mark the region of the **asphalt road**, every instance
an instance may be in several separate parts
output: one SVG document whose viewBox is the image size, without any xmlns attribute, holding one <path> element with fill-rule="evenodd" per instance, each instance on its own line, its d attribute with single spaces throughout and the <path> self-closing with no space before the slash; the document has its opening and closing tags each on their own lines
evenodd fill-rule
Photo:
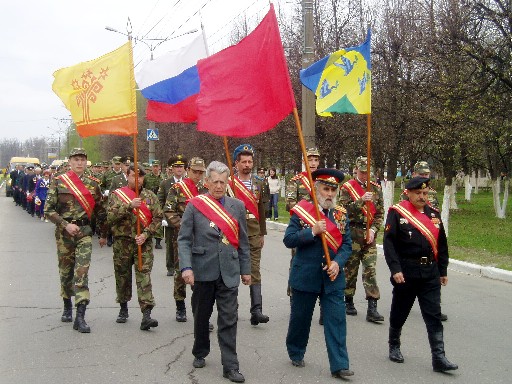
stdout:
<svg viewBox="0 0 512 384">
<path fill-rule="evenodd" d="M 192 364 L 193 325 L 190 310 L 188 323 L 177 323 L 174 318 L 175 306 L 172 297 L 172 279 L 166 276 L 164 250 L 156 250 L 152 281 L 157 305 L 152 314 L 159 322 L 159 326 L 148 332 L 138 330 L 141 318 L 135 294 L 130 306 L 130 318 L 126 324 L 116 324 L 117 309 L 111 247 L 100 249 L 95 238 L 90 276 L 91 303 L 88 308 L 86 318 L 93 331 L 89 334 L 81 334 L 73 330 L 71 323 L 60 323 L 62 301 L 59 295 L 59 282 L 53 224 L 37 221 L 15 206 L 2 190 L 0 194 L 0 231 L 2 235 L 0 279 L 0 383 L 93 383 L 228 383 L 223 377 L 216 334 L 212 333 L 212 350 L 204 369 L 193 369 Z M 453 374 L 433 373 L 426 331 L 416 304 L 403 330 L 402 349 L 405 359 L 404 365 L 390 362 L 387 357 L 387 336 L 391 289 L 384 259 L 378 258 L 378 275 L 382 298 L 379 302 L 379 309 L 386 319 L 381 325 L 366 322 L 364 293 L 359 282 L 355 300 L 358 316 L 348 318 L 348 349 L 354 376 L 346 382 L 361 383 L 511 383 L 512 353 L 512 284 L 450 271 L 448 286 L 443 288 L 443 310 L 450 318 L 445 324 L 446 357 L 460 366 Z M 238 351 L 241 371 L 249 383 L 332 383 L 341 381 L 330 377 L 322 328 L 318 323 L 318 311 L 315 311 L 308 349 L 305 358 L 306 368 L 296 368 L 291 365 L 286 353 L 285 342 L 289 313 L 289 303 L 286 290 L 290 252 L 282 244 L 283 231 L 271 230 L 266 238 L 262 261 L 264 312 L 270 316 L 269 324 L 252 327 L 249 322 L 249 289 L 241 285 L 239 296 Z"/>
</svg>

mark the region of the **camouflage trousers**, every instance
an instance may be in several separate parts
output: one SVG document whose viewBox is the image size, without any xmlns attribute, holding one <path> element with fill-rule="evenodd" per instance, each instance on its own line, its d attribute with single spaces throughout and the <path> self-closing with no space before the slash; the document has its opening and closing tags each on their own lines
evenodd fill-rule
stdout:
<svg viewBox="0 0 512 384">
<path fill-rule="evenodd" d="M 75 295 L 75 305 L 82 304 L 88 304 L 90 300 L 90 294 L 88 286 L 88 273 L 90 265 L 92 249 L 92 231 L 89 226 L 81 228 L 83 234 L 76 236 L 71 236 L 64 230 L 57 228 L 55 232 L 60 280 L 61 286 L 61 297 L 68 299 Z"/>
<path fill-rule="evenodd" d="M 173 251 L 174 259 L 174 271 L 175 269 L 174 278 L 174 288 L 173 293 L 175 301 L 184 301 L 186 298 L 186 285 L 181 275 L 181 272 L 179 268 L 179 258 L 178 249 L 177 236 L 179 231 L 176 228 L 174 231 L 176 235 L 172 240 Z"/>
<path fill-rule="evenodd" d="M 142 250 L 142 271 L 138 270 L 138 247 L 133 238 L 125 237 L 114 237 L 113 250 L 113 259 L 116 283 L 117 303 L 125 303 L 130 301 L 132 297 L 132 265 L 135 270 L 135 278 L 137 289 L 138 301 L 142 312 L 148 307 L 155 307 L 155 302 L 152 291 L 151 274 L 153 263 L 152 239 L 150 238 L 141 246 Z"/>
<path fill-rule="evenodd" d="M 376 273 L 376 268 L 377 254 L 376 243 L 362 245 L 353 240 L 352 247 L 352 253 L 345 265 L 345 273 L 346 281 L 345 296 L 353 297 L 355 293 L 360 262 L 363 267 L 362 275 L 363 285 L 366 295 L 366 299 L 373 298 L 378 300 L 380 297 L 380 292 L 377 284 Z"/>
<path fill-rule="evenodd" d="M 160 226 L 160 227 L 157 232 L 154 236 L 155 239 L 163 239 L 164 237 L 164 231 L 163 226 Z"/>
<path fill-rule="evenodd" d="M 257 284 L 261 284 L 261 279 L 260 266 L 262 246 L 261 245 L 261 235 L 256 235 L 258 236 L 253 236 L 249 237 L 250 252 L 251 266 L 251 285 Z"/>
<path fill-rule="evenodd" d="M 166 265 L 167 271 L 171 271 L 175 269 L 175 257 L 174 245 L 177 241 L 178 233 L 179 231 L 173 228 L 169 227 L 165 227 L 165 232 L 166 254 Z"/>
</svg>

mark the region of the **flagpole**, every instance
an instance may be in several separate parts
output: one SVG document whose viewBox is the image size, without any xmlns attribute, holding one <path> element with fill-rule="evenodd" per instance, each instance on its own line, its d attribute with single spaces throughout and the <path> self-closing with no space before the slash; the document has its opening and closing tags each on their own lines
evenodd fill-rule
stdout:
<svg viewBox="0 0 512 384">
<path fill-rule="evenodd" d="M 367 187 L 366 191 L 371 193 L 371 113 L 368 113 L 367 116 L 367 183 Z M 366 227 L 366 238 L 368 242 L 370 230 L 370 207 L 371 201 L 366 201 L 366 220 L 367 218 Z"/>
<path fill-rule="evenodd" d="M 139 186 L 138 163 L 138 157 L 137 152 L 138 154 L 137 143 L 137 134 L 133 134 L 134 157 L 134 161 L 135 183 L 135 190 L 136 198 L 140 197 L 139 196 Z M 142 270 L 142 254 L 141 245 L 138 245 L 138 269 L 140 273 Z M 141 232 L 140 223 L 139 208 L 136 208 L 136 213 L 137 211 L 136 218 L 137 236 L 139 236 Z"/>
<path fill-rule="evenodd" d="M 293 107 L 293 113 L 295 122 L 297 129 L 299 140 L 304 161 L 308 177 L 309 182 L 311 186 L 311 195 L 315 209 L 317 220 L 321 220 L 321 216 L 320 212 L 317 198 L 308 161 L 307 160 L 307 154 L 304 140 L 300 120 L 298 114 L 297 108 Z M 323 231 L 320 235 L 327 267 L 330 267 L 331 261 L 329 251 L 325 237 Z M 331 277 L 331 280 L 334 280 L 334 277 Z"/>
<path fill-rule="evenodd" d="M 232 187 L 234 197 L 236 197 L 236 192 L 234 186 L 234 173 L 231 158 L 229 152 L 229 150 L 227 136 L 223 136 L 224 147 L 228 166 L 230 171 L 230 175 L 231 181 L 233 188 Z"/>
</svg>

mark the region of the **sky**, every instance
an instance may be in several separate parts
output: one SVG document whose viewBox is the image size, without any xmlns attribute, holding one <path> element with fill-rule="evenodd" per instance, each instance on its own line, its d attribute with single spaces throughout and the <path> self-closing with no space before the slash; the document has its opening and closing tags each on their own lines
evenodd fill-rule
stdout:
<svg viewBox="0 0 512 384">
<path fill-rule="evenodd" d="M 194 29 L 199 29 L 202 18 L 210 52 L 214 53 L 228 46 L 232 22 L 245 14 L 249 23 L 254 26 L 268 12 L 269 0 L 90 0 L 82 2 L 71 0 L 26 0 L 20 1 L 3 2 L 0 17 L 0 82 L 2 89 L 0 96 L 0 139 L 13 138 L 23 141 L 32 138 L 63 136 L 66 128 L 69 124 L 70 115 L 58 97 L 52 92 L 53 73 L 58 69 L 94 59 L 114 50 L 126 42 L 127 36 L 104 29 L 108 26 L 126 34 L 128 17 L 130 18 L 133 36 L 146 39 L 175 37 L 154 48 L 158 41 L 145 40 L 148 45 L 153 46 L 155 58 L 186 43 L 191 35 L 178 36 Z M 146 44 L 139 42 L 134 45 L 134 65 L 137 73 L 137 64 L 150 58 L 150 49 Z M 274 0 L 275 7 L 282 6 L 291 7 L 291 0 Z"/>
</svg>

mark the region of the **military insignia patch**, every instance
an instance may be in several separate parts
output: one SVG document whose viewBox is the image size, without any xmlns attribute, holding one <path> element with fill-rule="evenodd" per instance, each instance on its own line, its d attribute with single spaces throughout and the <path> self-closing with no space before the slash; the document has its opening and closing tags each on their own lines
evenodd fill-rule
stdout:
<svg viewBox="0 0 512 384">
<path fill-rule="evenodd" d="M 390 224 L 388 224 L 385 226 L 385 230 L 386 232 L 389 231 L 391 227 Z"/>
</svg>

